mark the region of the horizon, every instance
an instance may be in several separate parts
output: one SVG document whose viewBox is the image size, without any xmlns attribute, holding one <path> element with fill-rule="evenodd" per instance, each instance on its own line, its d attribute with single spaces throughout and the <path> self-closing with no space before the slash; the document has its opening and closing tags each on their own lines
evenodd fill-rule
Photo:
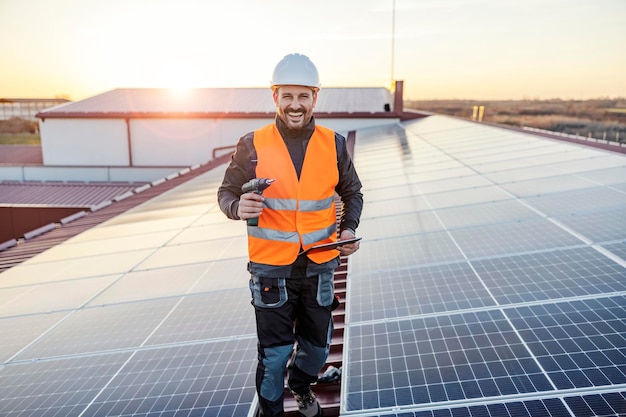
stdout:
<svg viewBox="0 0 626 417">
<path fill-rule="evenodd" d="M 261 3 L 245 0 L 216 5 L 196 0 L 138 0 L 129 4 L 121 0 L 107 2 L 60 0 L 0 0 L 0 53 L 10 65 L 0 67 L 0 97 L 65 98 L 77 101 L 119 88 L 222 88 L 267 87 L 275 64 L 287 53 L 297 52 L 307 54 L 318 67 L 323 87 L 390 87 L 393 79 L 404 81 L 404 100 L 480 100 L 487 101 L 620 99 L 626 97 L 626 56 L 623 52 L 626 35 L 626 1 L 606 0 L 600 4 L 579 0 L 514 0 L 506 3 L 493 0 L 429 0 L 416 3 L 409 0 L 346 0 L 340 3 L 323 0 L 310 9 L 273 0 Z"/>
<path fill-rule="evenodd" d="M 469 97 L 457 98 L 417 98 L 413 99 L 404 97 L 404 101 L 456 101 L 479 102 L 503 102 L 510 101 L 514 102 L 535 101 L 547 102 L 554 101 L 600 101 L 604 100 L 615 101 L 626 101 L 626 95 L 610 97 L 604 96 L 581 98 L 583 99 L 575 98 L 547 97 L 545 98 L 529 97 L 515 98 L 499 98 L 495 99 L 487 98 L 473 98 Z M 53 97 L 49 96 L 44 97 L 40 96 L 0 96 L 0 99 L 24 99 L 28 100 L 49 99 L 65 99 L 71 101 L 78 101 L 82 100 L 112 91 L 112 89 L 78 99 L 74 99 L 71 97 L 59 95 Z M 165 89 L 172 90 L 175 94 L 181 92 L 180 88 L 170 87 L 121 87 L 113 89 L 140 89 L 144 88 L 151 89 Z M 247 86 L 233 87 L 193 87 L 182 89 L 183 90 L 189 90 L 207 88 L 268 88 L 263 86 L 251 87 Z M 328 88 L 359 88 L 359 86 L 346 87 L 336 86 L 325 87 Z M 320 89 L 321 94 L 324 88 Z M 368 86 L 375 88 L 377 86 Z"/>
</svg>

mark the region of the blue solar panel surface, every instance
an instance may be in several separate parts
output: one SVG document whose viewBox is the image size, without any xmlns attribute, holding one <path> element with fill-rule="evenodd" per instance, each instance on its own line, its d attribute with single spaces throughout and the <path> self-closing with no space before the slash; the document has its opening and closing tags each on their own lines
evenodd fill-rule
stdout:
<svg viewBox="0 0 626 417">
<path fill-rule="evenodd" d="M 340 414 L 346 416 L 471 416 L 626 416 L 626 160 L 625 156 L 440 116 L 425 119 L 358 131 L 354 160 L 364 185 L 365 205 L 360 230 L 361 248 L 349 262 L 342 388 Z M 251 416 L 254 411 L 256 348 L 253 310 L 249 302 L 245 224 L 226 220 L 214 199 L 225 166 L 186 183 L 0 274 L 0 415 L 9 417 L 170 416 Z"/>
<path fill-rule="evenodd" d="M 2 338 L 0 353 L 0 416 L 60 417 L 83 416 L 248 416 L 253 407 L 255 394 L 256 343 L 253 308 L 250 304 L 245 252 L 245 224 L 227 220 L 218 209 L 215 194 L 223 173 L 223 168 L 198 177 L 181 186 L 47 251 L 0 275 L 0 331 Z"/>
<path fill-rule="evenodd" d="M 363 236 L 362 249 L 351 261 L 347 295 L 346 338 L 341 414 L 348 416 L 626 416 L 626 192 L 626 160 L 625 156 L 537 138 L 443 117 L 434 117 L 390 127 L 358 131 L 355 163 L 363 179 L 366 204 L 359 233 Z"/>
</svg>

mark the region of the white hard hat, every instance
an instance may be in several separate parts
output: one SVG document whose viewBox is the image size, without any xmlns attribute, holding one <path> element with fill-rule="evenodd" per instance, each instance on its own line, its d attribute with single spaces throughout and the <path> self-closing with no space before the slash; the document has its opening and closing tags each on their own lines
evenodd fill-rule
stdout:
<svg viewBox="0 0 626 417">
<path fill-rule="evenodd" d="M 306 56 L 298 53 L 294 53 L 285 56 L 275 67 L 270 83 L 272 88 L 282 85 L 294 85 L 305 86 L 317 89 L 321 86 L 317 69 L 310 59 Z"/>
</svg>

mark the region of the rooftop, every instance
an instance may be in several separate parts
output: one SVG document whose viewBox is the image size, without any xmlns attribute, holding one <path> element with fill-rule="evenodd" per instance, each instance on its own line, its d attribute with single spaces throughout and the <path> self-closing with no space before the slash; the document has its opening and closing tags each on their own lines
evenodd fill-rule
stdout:
<svg viewBox="0 0 626 417">
<path fill-rule="evenodd" d="M 38 113 L 39 118 L 80 117 L 120 117 L 120 115 L 135 115 L 144 117 L 170 115 L 178 117 L 198 117 L 222 114 L 233 114 L 241 117 L 245 115 L 273 115 L 275 111 L 271 90 L 267 88 L 200 88 L 181 91 L 166 89 L 117 89 L 80 101 L 63 104 Z M 382 88 L 325 88 L 320 91 L 316 108 L 316 115 L 336 113 L 385 113 L 385 104 L 393 106 L 393 98 L 389 90 Z"/>
<path fill-rule="evenodd" d="M 355 416 L 619 416 L 626 408 L 626 155 L 443 116 L 431 116 L 418 120 L 356 131 L 354 160 L 364 185 L 365 206 L 359 231 L 361 250 L 349 258 L 344 304 L 341 399 L 330 415 Z M 254 408 L 254 376 L 256 344 L 248 284 L 245 225 L 225 219 L 214 197 L 224 171 L 224 165 L 176 178 L 170 187 L 131 207 L 131 197 L 106 208 L 130 204 L 112 217 L 0 274 L 0 411 L 8 415 L 174 415 L 251 416 Z M 76 221 L 86 223 L 94 212 Z"/>
<path fill-rule="evenodd" d="M 42 149 L 40 145 L 0 145 L 1 152 L 0 153 L 0 165 L 43 165 L 43 160 Z"/>
</svg>

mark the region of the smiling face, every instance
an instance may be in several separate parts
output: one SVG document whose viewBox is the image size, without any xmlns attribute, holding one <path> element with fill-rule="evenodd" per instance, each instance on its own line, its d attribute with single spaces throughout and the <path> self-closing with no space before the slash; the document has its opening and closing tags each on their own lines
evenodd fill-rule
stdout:
<svg viewBox="0 0 626 417">
<path fill-rule="evenodd" d="M 290 130 L 301 130 L 309 124 L 316 102 L 317 96 L 317 92 L 308 87 L 287 85 L 276 88 L 273 93 L 273 96 L 279 118 L 283 121 Z"/>
</svg>

